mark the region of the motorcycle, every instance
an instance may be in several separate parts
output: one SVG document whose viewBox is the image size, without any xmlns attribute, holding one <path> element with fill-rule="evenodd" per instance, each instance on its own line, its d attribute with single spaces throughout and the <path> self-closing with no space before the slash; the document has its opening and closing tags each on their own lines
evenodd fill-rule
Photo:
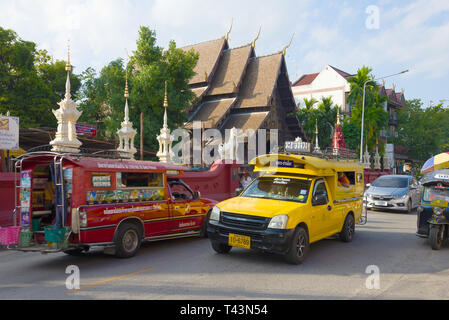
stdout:
<svg viewBox="0 0 449 320">
<path fill-rule="evenodd" d="M 418 229 L 416 235 L 423 238 L 428 238 L 432 249 L 437 250 L 441 249 L 444 243 L 449 238 L 449 169 L 440 169 L 427 174 L 422 178 L 421 183 L 423 187 L 420 206 L 418 207 L 417 226 Z"/>
</svg>

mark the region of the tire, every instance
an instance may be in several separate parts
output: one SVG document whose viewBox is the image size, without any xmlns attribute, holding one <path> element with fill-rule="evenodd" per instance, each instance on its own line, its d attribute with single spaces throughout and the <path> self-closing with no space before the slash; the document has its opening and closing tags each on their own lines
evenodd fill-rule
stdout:
<svg viewBox="0 0 449 320">
<path fill-rule="evenodd" d="M 443 242 L 444 226 L 442 225 L 440 226 L 431 226 L 429 234 L 429 241 L 432 249 L 435 250 L 440 250 L 442 246 Z"/>
<path fill-rule="evenodd" d="M 291 264 L 296 264 L 296 265 L 300 264 L 304 262 L 308 254 L 310 246 L 309 241 L 308 233 L 304 227 L 297 227 L 297 228 L 292 238 L 290 248 L 285 257 L 286 261 Z"/>
<path fill-rule="evenodd" d="M 413 200 L 409 199 L 407 205 L 407 213 L 411 213 L 413 209 L 412 206 L 412 201 Z"/>
<path fill-rule="evenodd" d="M 203 222 L 200 233 L 200 237 L 204 238 L 208 238 L 207 230 L 207 226 L 209 221 L 210 213 L 210 211 L 209 211 L 206 216 Z"/>
<path fill-rule="evenodd" d="M 212 248 L 218 253 L 221 254 L 226 254 L 230 252 L 232 248 L 231 246 L 221 243 L 213 241 L 211 241 Z"/>
<path fill-rule="evenodd" d="M 354 218 L 352 214 L 348 214 L 345 219 L 344 226 L 343 224 L 342 230 L 340 233 L 340 237 L 341 241 L 346 242 L 351 242 L 353 239 L 355 231 L 355 222 Z"/>
<path fill-rule="evenodd" d="M 126 223 L 120 226 L 115 239 L 116 257 L 121 258 L 129 258 L 135 255 L 139 249 L 141 244 L 142 236 L 138 228 L 135 224 L 131 223 Z"/>
</svg>

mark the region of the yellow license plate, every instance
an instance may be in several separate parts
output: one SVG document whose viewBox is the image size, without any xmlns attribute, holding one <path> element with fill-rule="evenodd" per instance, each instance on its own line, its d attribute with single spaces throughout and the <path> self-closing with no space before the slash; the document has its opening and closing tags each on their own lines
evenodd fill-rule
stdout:
<svg viewBox="0 0 449 320">
<path fill-rule="evenodd" d="M 250 249 L 251 238 L 247 236 L 239 235 L 230 233 L 229 236 L 228 244 L 231 246 L 244 248 L 246 249 Z"/>
</svg>

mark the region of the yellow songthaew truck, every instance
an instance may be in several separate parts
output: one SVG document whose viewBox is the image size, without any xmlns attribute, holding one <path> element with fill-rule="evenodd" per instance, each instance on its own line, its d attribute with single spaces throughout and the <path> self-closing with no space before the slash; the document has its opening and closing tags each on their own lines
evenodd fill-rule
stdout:
<svg viewBox="0 0 449 320">
<path fill-rule="evenodd" d="M 288 262 L 296 264 L 302 263 L 306 257 L 311 243 L 336 234 L 345 242 L 352 241 L 355 230 L 355 224 L 361 222 L 364 186 L 363 177 L 363 166 L 356 160 L 327 159 L 304 155 L 271 154 L 258 157 L 251 161 L 259 175 L 240 195 L 217 204 L 211 211 L 207 230 L 213 249 L 219 253 L 228 253 L 233 246 L 251 249 L 256 249 L 285 255 Z"/>
</svg>

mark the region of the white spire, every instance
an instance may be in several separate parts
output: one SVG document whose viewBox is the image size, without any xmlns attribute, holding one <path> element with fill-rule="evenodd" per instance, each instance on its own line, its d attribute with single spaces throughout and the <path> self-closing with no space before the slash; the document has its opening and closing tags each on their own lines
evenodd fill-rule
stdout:
<svg viewBox="0 0 449 320">
<path fill-rule="evenodd" d="M 174 156 L 172 149 L 172 144 L 174 137 L 170 133 L 170 129 L 168 128 L 167 117 L 168 100 L 167 95 L 167 82 L 165 82 L 164 112 L 164 120 L 163 127 L 160 131 L 160 135 L 157 138 L 159 145 L 159 150 L 157 156 L 160 162 L 165 163 L 171 163 Z"/>
<path fill-rule="evenodd" d="M 68 57 L 66 65 L 67 77 L 65 98 L 57 104 L 61 107 L 57 110 L 53 110 L 53 113 L 58 121 L 57 131 L 55 135 L 55 139 L 49 143 L 53 146 L 51 151 L 61 152 L 80 153 L 79 147 L 83 144 L 77 139 L 76 128 L 76 123 L 82 113 L 83 112 L 78 111 L 76 104 L 71 98 L 70 73 L 71 69 L 70 58 L 70 45 L 68 45 Z"/>
<path fill-rule="evenodd" d="M 125 97 L 124 121 L 121 124 L 121 129 L 117 131 L 119 138 L 119 146 L 117 149 L 123 157 L 133 159 L 134 155 L 137 151 L 134 145 L 134 139 L 137 132 L 132 126 L 133 124 L 129 120 L 129 113 L 128 100 L 129 96 L 128 81 L 128 74 L 126 70 L 126 80 L 124 97 Z"/>
</svg>

